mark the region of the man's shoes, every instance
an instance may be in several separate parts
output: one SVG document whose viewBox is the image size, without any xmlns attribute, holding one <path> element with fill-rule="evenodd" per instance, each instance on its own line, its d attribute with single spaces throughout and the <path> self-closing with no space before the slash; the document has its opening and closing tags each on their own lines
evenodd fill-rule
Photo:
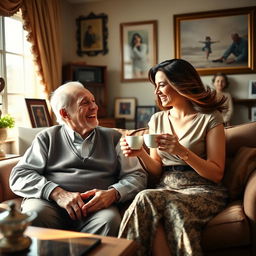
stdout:
<svg viewBox="0 0 256 256">
<path fill-rule="evenodd" d="M 214 59 L 216 60 L 212 60 L 212 62 L 216 62 L 223 63 L 223 60 L 221 59 Z"/>
</svg>

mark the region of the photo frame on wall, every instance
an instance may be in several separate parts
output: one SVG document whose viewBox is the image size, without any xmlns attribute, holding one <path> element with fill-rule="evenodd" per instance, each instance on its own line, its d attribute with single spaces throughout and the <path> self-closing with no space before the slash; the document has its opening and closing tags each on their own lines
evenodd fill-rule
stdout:
<svg viewBox="0 0 256 256">
<path fill-rule="evenodd" d="M 77 53 L 80 57 L 86 54 L 90 56 L 95 56 L 101 53 L 104 55 L 108 52 L 107 41 L 108 35 L 108 31 L 107 26 L 108 16 L 105 14 L 94 15 L 96 14 L 91 13 L 87 16 L 81 16 L 76 19 L 77 27 Z"/>
<path fill-rule="evenodd" d="M 148 123 L 151 117 L 156 111 L 156 106 L 137 106 L 136 109 L 136 123 L 135 125 L 136 129 L 148 127 Z"/>
<path fill-rule="evenodd" d="M 151 20 L 149 21 L 136 22 L 126 23 L 120 23 L 121 47 L 121 82 L 140 81 L 148 81 L 148 70 L 157 63 L 157 20 Z"/>
<path fill-rule="evenodd" d="M 127 120 L 134 120 L 135 118 L 136 99 L 137 98 L 116 98 L 115 101 L 115 118 L 124 118 Z"/>
<path fill-rule="evenodd" d="M 250 80 L 249 83 L 249 98 L 256 98 L 256 80 Z"/>
<path fill-rule="evenodd" d="M 52 125 L 52 121 L 46 102 L 46 100 L 42 99 L 31 99 L 25 98 L 25 100 L 27 107 L 31 123 L 31 124 L 33 128 L 42 127 L 49 127 Z"/>
<path fill-rule="evenodd" d="M 252 107 L 251 110 L 251 121 L 254 121 L 252 122 L 256 121 L 256 107 Z"/>
<path fill-rule="evenodd" d="M 255 17 L 256 7 L 246 7 L 244 8 L 239 8 L 205 12 L 193 13 L 174 15 L 174 29 L 175 51 L 175 57 L 184 59 L 190 62 L 197 70 L 202 75 L 207 75 L 214 74 L 218 72 L 229 73 L 253 73 L 256 71 L 255 56 Z M 233 50 L 238 42 L 240 50 Z M 225 59 L 221 59 L 224 55 Z"/>
</svg>

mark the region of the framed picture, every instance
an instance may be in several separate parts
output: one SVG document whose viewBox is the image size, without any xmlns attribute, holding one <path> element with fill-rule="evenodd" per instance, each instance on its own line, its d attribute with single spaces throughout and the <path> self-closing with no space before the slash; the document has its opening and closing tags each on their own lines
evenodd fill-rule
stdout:
<svg viewBox="0 0 256 256">
<path fill-rule="evenodd" d="M 124 118 L 127 120 L 133 120 L 135 119 L 135 115 L 136 99 L 134 98 L 116 98 L 115 101 L 115 118 Z"/>
<path fill-rule="evenodd" d="M 251 121 L 256 121 L 256 107 L 252 107 L 251 110 Z"/>
<path fill-rule="evenodd" d="M 108 17 L 104 14 L 96 15 L 93 13 L 91 13 L 87 16 L 81 16 L 76 19 L 77 27 L 77 38 L 78 48 L 77 53 L 80 57 L 86 54 L 90 56 L 95 56 L 101 52 L 104 56 L 108 51 L 107 43 L 108 33 L 107 25 Z"/>
<path fill-rule="evenodd" d="M 123 82 L 138 81 L 148 81 L 148 70 L 157 63 L 157 20 L 152 20 L 150 21 L 137 22 L 127 23 L 120 23 L 121 47 L 121 79 Z"/>
<path fill-rule="evenodd" d="M 27 98 L 25 99 L 29 115 L 31 123 L 33 128 L 40 127 L 48 127 L 52 125 L 52 122 L 46 102 L 44 99 L 29 99 Z"/>
<path fill-rule="evenodd" d="M 5 81 L 1 76 L 0 79 L 0 93 L 5 87 Z"/>
<path fill-rule="evenodd" d="M 256 98 L 256 80 L 250 80 L 249 83 L 249 98 Z"/>
<path fill-rule="evenodd" d="M 141 128 L 148 127 L 148 123 L 151 117 L 156 111 L 156 106 L 137 106 L 136 109 L 136 129 Z"/>
<path fill-rule="evenodd" d="M 202 75 L 207 75 L 214 74 L 218 72 L 229 73 L 252 73 L 256 71 L 255 64 L 255 17 L 256 7 L 241 8 L 186 14 L 174 15 L 174 29 L 175 51 L 175 57 L 184 59 L 190 62 L 197 70 Z"/>
</svg>

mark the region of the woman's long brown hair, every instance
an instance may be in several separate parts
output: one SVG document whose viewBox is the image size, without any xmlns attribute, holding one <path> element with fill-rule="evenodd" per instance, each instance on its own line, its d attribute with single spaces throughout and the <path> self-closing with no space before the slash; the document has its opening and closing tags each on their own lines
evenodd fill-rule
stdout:
<svg viewBox="0 0 256 256">
<path fill-rule="evenodd" d="M 160 63 L 150 69 L 148 75 L 150 82 L 156 86 L 155 81 L 155 76 L 158 71 L 162 71 L 168 79 L 172 87 L 181 95 L 188 99 L 191 103 L 193 107 L 196 111 L 204 113 L 208 113 L 212 112 L 216 110 L 222 111 L 227 107 L 223 106 L 223 105 L 226 100 L 226 96 L 219 99 L 216 96 L 216 91 L 207 86 L 204 86 L 199 75 L 193 66 L 188 62 L 182 59 L 173 59 L 171 60 L 167 60 Z M 172 108 L 170 107 L 166 108 L 162 106 L 160 98 L 157 95 L 157 101 L 158 107 L 162 110 L 166 110 Z"/>
</svg>

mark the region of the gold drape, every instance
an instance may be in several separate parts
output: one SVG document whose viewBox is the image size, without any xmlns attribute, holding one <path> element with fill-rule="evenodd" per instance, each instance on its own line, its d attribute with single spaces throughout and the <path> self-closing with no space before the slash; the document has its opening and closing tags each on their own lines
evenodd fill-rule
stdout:
<svg viewBox="0 0 256 256">
<path fill-rule="evenodd" d="M 24 0 L 0 0 L 0 16 L 11 16 L 15 14 L 19 9 L 20 8 L 23 1 Z"/>
<path fill-rule="evenodd" d="M 37 64 L 39 72 L 42 78 L 42 81 L 45 86 L 45 91 L 48 95 L 61 84 L 61 65 L 62 67 L 61 58 L 61 47 L 60 10 L 60 4 L 59 0 L 23 0 L 22 13 L 23 18 L 25 23 L 24 27 L 28 32 L 28 39 L 32 44 L 32 49 L 36 64 Z"/>
</svg>

